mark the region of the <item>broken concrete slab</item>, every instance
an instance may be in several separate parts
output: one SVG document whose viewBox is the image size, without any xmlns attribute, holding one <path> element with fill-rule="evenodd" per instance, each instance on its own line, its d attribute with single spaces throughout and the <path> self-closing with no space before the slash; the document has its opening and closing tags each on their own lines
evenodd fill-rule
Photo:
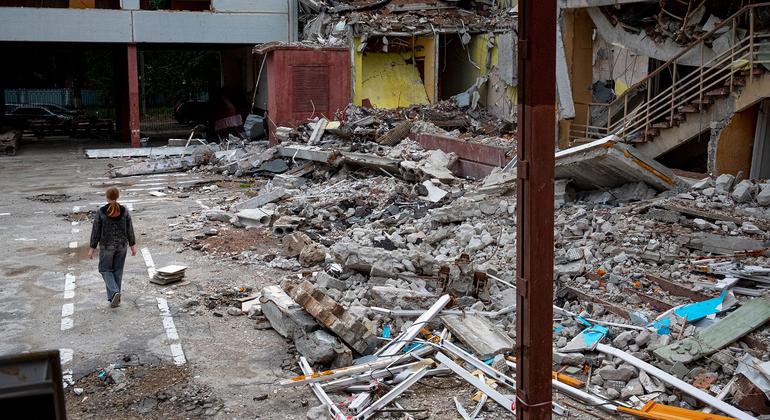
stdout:
<svg viewBox="0 0 770 420">
<path fill-rule="evenodd" d="M 744 237 L 720 235 L 702 232 L 692 234 L 688 237 L 689 239 L 685 245 L 689 248 L 703 251 L 704 252 L 722 254 L 730 254 L 741 251 L 759 249 L 769 246 L 770 242 Z"/>
<path fill-rule="evenodd" d="M 514 345 L 513 340 L 500 330 L 486 318 L 476 315 L 447 315 L 439 317 L 446 328 L 459 340 L 474 352 L 480 358 L 485 359 L 500 354 L 504 354 L 513 351 Z"/>
<path fill-rule="evenodd" d="M 763 298 L 756 298 L 744 304 L 739 308 L 714 324 L 694 336 L 654 350 L 655 356 L 668 363 L 673 364 L 678 362 L 687 363 L 694 361 L 714 353 L 739 339 L 770 320 L 770 301 Z"/>
<path fill-rule="evenodd" d="M 405 179 L 424 180 L 434 178 L 444 182 L 450 182 L 456 179 L 450 169 L 458 158 L 454 153 L 448 154 L 441 150 L 431 150 L 426 158 L 419 161 L 401 161 L 399 171 Z"/>
<path fill-rule="evenodd" d="M 155 161 L 141 162 L 125 167 L 114 169 L 107 173 L 111 177 L 125 177 L 141 175 L 156 174 L 178 172 L 188 169 L 196 165 L 192 157 L 179 158 Z"/>
<path fill-rule="evenodd" d="M 134 148 L 115 148 L 93 149 L 85 149 L 85 156 L 90 159 L 109 158 L 125 158 L 148 157 L 157 157 L 157 158 L 181 156 L 185 153 L 190 154 L 192 149 L 186 148 L 182 145 L 181 147 L 156 147 Z M 185 144 L 188 140 L 184 139 Z"/>
<path fill-rule="evenodd" d="M 374 286 L 369 289 L 369 296 L 374 304 L 380 306 L 384 306 L 415 309 L 425 309 L 429 308 L 433 300 L 437 296 L 428 292 L 423 292 L 387 286 Z"/>
<path fill-rule="evenodd" d="M 294 342 L 298 352 L 304 356 L 310 364 L 319 364 L 328 365 L 333 362 L 337 355 L 337 350 L 344 345 L 335 337 L 323 330 L 319 329 L 308 334 L 297 337 Z"/>
<path fill-rule="evenodd" d="M 237 210 L 252 209 L 260 208 L 269 203 L 277 201 L 287 195 L 287 191 L 282 188 L 275 188 L 268 192 L 259 195 L 243 202 L 236 204 L 235 207 Z"/>
<path fill-rule="evenodd" d="M 556 163 L 555 174 L 557 179 L 569 178 L 577 188 L 590 190 L 603 187 L 610 188 L 633 182 L 643 182 L 660 191 L 683 188 L 687 185 L 668 168 L 647 157 L 630 145 L 621 142 L 617 136 L 609 136 L 590 143 L 564 150 L 556 153 Z"/>
<path fill-rule="evenodd" d="M 319 329 L 319 325 L 307 311 L 284 292 L 280 286 L 273 285 L 262 288 L 260 300 L 263 313 L 275 330 L 284 337 L 293 339 Z"/>
</svg>

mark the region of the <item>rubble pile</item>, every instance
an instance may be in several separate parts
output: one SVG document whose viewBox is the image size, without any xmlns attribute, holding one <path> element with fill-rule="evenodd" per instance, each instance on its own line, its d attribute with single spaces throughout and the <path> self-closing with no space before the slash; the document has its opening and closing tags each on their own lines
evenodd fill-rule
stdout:
<svg viewBox="0 0 770 420">
<path fill-rule="evenodd" d="M 470 32 L 510 31 L 513 27 L 515 13 L 513 7 L 492 7 L 488 2 L 477 2 L 464 8 L 458 7 L 456 3 L 433 0 L 417 2 L 410 1 L 360 2 L 355 1 L 339 2 L 331 2 L 320 0 L 304 0 L 300 2 L 304 15 L 299 19 L 305 23 L 303 34 L 304 40 L 327 45 L 341 45 L 350 31 L 355 37 L 363 34 L 365 43 L 367 37 L 375 35 L 404 34 L 417 35 L 434 33 L 435 28 L 466 35 Z"/>
<path fill-rule="evenodd" d="M 331 134 L 314 146 L 285 142 L 272 153 L 286 164 L 287 172 L 276 174 L 251 198 L 222 197 L 221 206 L 199 214 L 199 231 L 244 227 L 272 235 L 281 245 L 280 255 L 260 255 L 246 250 L 234 258 L 249 266 L 296 271 L 279 284 L 260 291 L 260 312 L 251 311 L 259 326 L 267 324 L 292 341 L 300 355 L 315 366 L 343 368 L 364 363 L 356 358 L 386 351 L 388 338 L 409 332 L 414 325 L 427 325 L 413 340 L 426 344 L 437 370 L 448 373 L 447 363 L 438 362 L 439 353 L 456 359 L 455 346 L 462 346 L 467 366 L 510 352 L 515 334 L 515 171 L 496 170 L 481 182 L 454 177 L 451 158 L 424 166 L 422 177 L 391 168 L 417 168 L 435 155 L 409 139 L 365 153 Z M 726 400 L 747 411 L 751 386 L 735 379 L 744 357 L 759 364 L 768 358 L 770 305 L 766 297 L 770 276 L 768 256 L 770 211 L 766 197 L 770 184 L 722 177 L 694 182 L 686 189 L 661 193 L 641 182 L 601 191 L 576 191 L 567 195 L 556 216 L 556 280 L 554 338 L 554 369 L 580 382 L 604 410 L 640 409 L 650 401 L 694 411 L 711 400 L 703 396 L 725 392 Z M 445 292 L 455 297 L 427 324 L 417 322 Z M 352 375 L 341 374 L 320 387 L 325 390 L 356 389 Z M 733 335 L 725 340 L 714 331 L 734 323 Z M 671 378 L 685 382 L 694 389 L 679 390 Z M 347 410 L 364 412 L 373 399 Z M 424 373 L 418 365 L 405 370 L 422 378 Z M 298 132 L 298 140 L 310 139 L 311 130 Z M 702 340 L 713 335 L 716 344 L 708 348 Z M 395 391 L 406 373 L 389 385 Z M 747 321 L 739 310 L 751 308 Z M 491 379 L 505 371 L 485 372 Z M 345 387 L 330 384 L 348 380 Z M 364 156 L 383 160 L 365 161 Z"/>
<path fill-rule="evenodd" d="M 458 155 L 429 149 L 408 137 L 418 121 L 407 131 L 395 123 L 388 129 L 355 137 L 338 133 L 358 129 L 355 122 L 374 116 L 352 107 L 345 121 L 310 121 L 276 146 L 256 142 L 236 149 L 214 151 L 193 170 L 228 175 L 242 192 L 211 185 L 198 188 L 213 196 L 208 207 L 175 223 L 171 239 L 185 245 L 179 252 L 189 249 L 261 270 L 279 270 L 283 279 L 258 291 L 240 289 L 188 297 L 185 310 L 195 314 L 199 303 L 219 316 L 249 314 L 260 330 L 268 326 L 293 343 L 301 362 L 285 385 L 309 384 L 332 417 L 348 413 L 368 418 L 394 402 L 411 384 L 433 375 L 456 375 L 497 402 L 499 414 L 510 409 L 512 401 L 488 386 L 487 380 L 496 380 L 499 388 L 513 382 L 508 373 L 515 335 L 515 230 L 516 226 L 515 167 L 496 168 L 481 181 L 457 176 Z M 737 418 L 749 418 L 740 410 L 769 415 L 757 395 L 768 391 L 761 366 L 768 361 L 770 306 L 767 292 L 770 285 L 770 181 L 737 180 L 731 175 L 688 181 L 671 174 L 668 182 L 638 176 L 639 165 L 612 167 L 621 178 L 598 190 L 585 189 L 586 182 L 568 179 L 560 169 L 594 160 L 593 148 L 601 149 L 601 158 L 618 146 L 616 158 L 634 155 L 633 147 L 605 139 L 569 154 L 557 153 L 557 209 L 555 224 L 554 368 L 558 390 L 590 407 L 614 414 L 653 410 L 655 404 L 687 410 L 712 409 Z M 248 246 L 222 253 L 208 247 L 214 239 L 236 232 L 273 241 L 270 249 Z M 567 407 L 554 401 L 553 411 L 566 414 Z M 313 367 L 326 370 L 322 376 L 311 375 Z M 480 370 L 483 380 L 466 369 Z M 387 142 L 376 141 L 394 131 Z"/>
</svg>

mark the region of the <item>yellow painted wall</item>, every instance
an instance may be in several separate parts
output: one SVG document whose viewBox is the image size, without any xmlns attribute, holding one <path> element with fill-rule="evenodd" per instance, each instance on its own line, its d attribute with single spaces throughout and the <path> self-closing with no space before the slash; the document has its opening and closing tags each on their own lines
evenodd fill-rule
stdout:
<svg viewBox="0 0 770 420">
<path fill-rule="evenodd" d="M 436 44 L 436 37 L 420 37 L 415 39 L 415 45 L 423 48 L 415 48 L 415 56 L 418 58 L 424 57 L 425 59 L 424 79 L 423 84 L 428 98 L 431 103 L 433 103 L 437 100 L 436 83 L 436 74 L 437 64 L 435 60 L 436 56 L 435 52 Z"/>
<path fill-rule="evenodd" d="M 411 53 L 391 53 L 373 52 L 359 53 L 360 38 L 355 37 L 353 42 L 354 54 L 354 94 L 353 102 L 361 106 L 364 99 L 369 99 L 373 106 L 377 108 L 396 108 L 419 104 L 428 104 L 435 100 L 435 43 L 433 37 L 423 37 L 415 39 L 415 45 L 423 48 L 415 48 L 415 58 L 425 57 L 425 81 L 420 78 L 419 70 L 411 63 Z"/>
<path fill-rule="evenodd" d="M 470 57 L 474 64 L 480 68 L 472 74 L 468 75 L 468 88 L 476 81 L 479 76 L 488 75 L 491 69 L 497 66 L 499 61 L 498 47 L 496 43 L 488 52 L 487 48 L 489 36 L 486 34 L 473 35 L 471 41 L 468 46 L 470 53 Z M 517 90 L 516 86 L 510 86 L 506 89 L 508 98 L 515 107 L 517 103 Z M 487 106 L 488 93 L 487 92 L 487 86 L 482 86 L 479 93 L 481 97 L 480 101 L 482 105 Z"/>
</svg>

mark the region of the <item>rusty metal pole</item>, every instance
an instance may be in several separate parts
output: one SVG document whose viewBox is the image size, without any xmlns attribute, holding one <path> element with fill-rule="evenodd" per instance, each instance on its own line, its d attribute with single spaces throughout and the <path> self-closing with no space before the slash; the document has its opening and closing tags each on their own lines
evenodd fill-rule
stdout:
<svg viewBox="0 0 770 420">
<path fill-rule="evenodd" d="M 518 151 L 517 196 L 517 388 L 516 419 L 551 419 L 552 318 L 554 253 L 554 162 L 556 127 L 556 61 L 556 0 L 520 0 L 519 5 L 518 32 Z"/>
</svg>

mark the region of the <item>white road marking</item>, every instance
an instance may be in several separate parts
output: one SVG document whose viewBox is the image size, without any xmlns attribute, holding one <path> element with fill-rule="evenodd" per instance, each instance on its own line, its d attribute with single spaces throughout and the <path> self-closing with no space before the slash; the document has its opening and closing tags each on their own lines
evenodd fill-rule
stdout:
<svg viewBox="0 0 770 420">
<path fill-rule="evenodd" d="M 78 221 L 72 221 L 71 224 L 73 226 L 78 226 L 80 222 Z"/>
<path fill-rule="evenodd" d="M 77 248 L 78 246 L 78 245 L 77 241 L 73 241 L 69 243 L 69 248 L 74 249 L 72 248 Z"/>
<path fill-rule="evenodd" d="M 74 321 L 71 317 L 61 318 L 61 330 L 63 331 L 71 329 L 74 325 Z"/>
<path fill-rule="evenodd" d="M 67 273 L 65 276 L 64 299 L 69 299 L 73 298 L 75 294 L 76 282 L 76 278 L 73 274 Z"/>
<path fill-rule="evenodd" d="M 21 237 L 23 238 L 14 238 L 14 241 L 25 241 L 23 242 L 32 241 L 37 241 L 37 239 L 31 238 L 25 238 Z"/>
<path fill-rule="evenodd" d="M 72 361 L 74 353 L 72 349 L 65 348 L 61 348 L 60 350 L 59 348 L 60 354 L 60 362 L 63 366 L 64 365 Z"/>
<path fill-rule="evenodd" d="M 74 313 L 74 304 L 72 303 L 66 303 L 62 305 L 62 318 L 69 317 Z"/>
<path fill-rule="evenodd" d="M 72 228 L 71 231 L 72 234 L 76 234 L 80 233 L 81 230 L 76 228 Z"/>
<path fill-rule="evenodd" d="M 169 344 L 173 360 L 176 365 L 182 365 L 186 363 L 186 359 L 181 344 L 176 341 L 179 341 L 179 336 L 173 320 L 173 318 L 170 312 L 167 300 L 164 298 L 157 297 L 158 306 L 162 318 L 162 322 L 168 339 L 175 342 Z"/>
<path fill-rule="evenodd" d="M 169 345 L 172 353 L 172 356 L 176 365 L 184 365 L 186 362 L 186 358 L 181 345 L 182 344 L 177 343 Z"/>
<path fill-rule="evenodd" d="M 9 216 L 12 214 L 10 213 L 0 213 L 0 216 Z"/>
<path fill-rule="evenodd" d="M 60 362 L 62 369 L 63 388 L 67 388 L 69 386 L 74 384 L 73 372 L 72 369 L 64 369 L 73 359 L 73 350 L 66 348 L 59 349 L 60 357 Z"/>
<path fill-rule="evenodd" d="M 141 253 L 147 267 L 148 273 L 149 278 L 153 278 L 156 272 L 155 265 L 149 250 L 148 248 L 142 248 Z"/>
<path fill-rule="evenodd" d="M 80 210 L 81 206 L 73 206 L 73 213 L 78 213 Z"/>
</svg>

